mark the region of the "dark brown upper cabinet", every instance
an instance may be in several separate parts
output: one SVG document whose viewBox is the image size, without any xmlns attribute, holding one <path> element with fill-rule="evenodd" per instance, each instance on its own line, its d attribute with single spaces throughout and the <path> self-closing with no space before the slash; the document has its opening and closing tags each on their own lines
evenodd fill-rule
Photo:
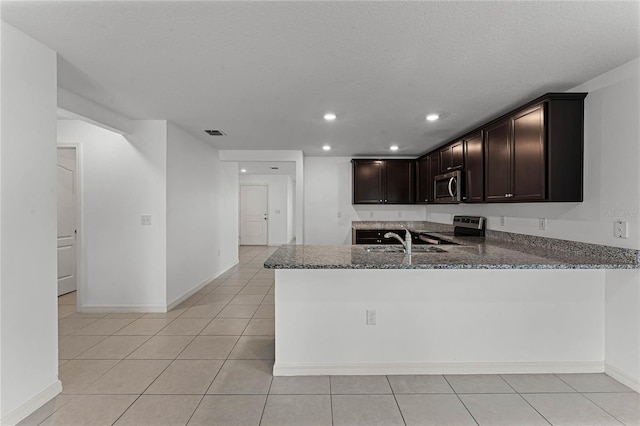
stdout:
<svg viewBox="0 0 640 426">
<path fill-rule="evenodd" d="M 548 94 L 485 126 L 485 196 L 487 202 L 534 202 L 543 201 L 566 202 L 580 202 L 583 198 L 583 103 L 587 93 L 559 93 Z"/>
<path fill-rule="evenodd" d="M 507 119 L 493 124 L 485 129 L 486 138 L 486 142 L 485 146 L 486 150 L 486 184 L 485 193 L 487 202 L 502 201 L 508 201 L 509 194 L 511 189 L 511 161 L 510 134 L 510 120 Z"/>
<path fill-rule="evenodd" d="M 538 201 L 545 200 L 545 159 L 544 126 L 544 103 L 516 114 L 492 126 L 487 129 L 487 153 L 486 162 L 487 174 L 486 187 L 487 201 Z"/>
<path fill-rule="evenodd" d="M 461 169 L 463 168 L 463 143 L 461 140 L 449 144 L 440 149 L 440 162 L 439 173 L 446 173 L 450 171 Z"/>
<path fill-rule="evenodd" d="M 481 131 L 467 136 L 463 139 L 464 149 L 465 176 L 466 180 L 465 185 L 465 194 L 462 200 L 468 203 L 479 203 L 485 201 L 484 194 L 484 153 L 483 134 Z"/>
<path fill-rule="evenodd" d="M 353 204 L 415 204 L 415 159 L 388 159 L 384 160 L 352 159 L 353 171 Z"/>
<path fill-rule="evenodd" d="M 440 152 L 436 151 L 422 157 L 417 160 L 416 184 L 417 190 L 416 202 L 420 204 L 434 203 L 434 177 L 439 174 Z"/>
</svg>

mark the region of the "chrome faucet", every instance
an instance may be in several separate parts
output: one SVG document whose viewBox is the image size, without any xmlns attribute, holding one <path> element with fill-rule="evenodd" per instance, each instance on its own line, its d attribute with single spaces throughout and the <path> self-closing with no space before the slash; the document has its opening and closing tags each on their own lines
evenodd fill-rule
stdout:
<svg viewBox="0 0 640 426">
<path fill-rule="evenodd" d="M 412 237 L 409 231 L 404 226 L 403 228 L 406 232 L 404 241 L 398 234 L 393 232 L 389 232 L 384 235 L 384 238 L 395 238 L 401 243 L 405 250 L 405 253 L 410 256 L 412 252 Z"/>
</svg>

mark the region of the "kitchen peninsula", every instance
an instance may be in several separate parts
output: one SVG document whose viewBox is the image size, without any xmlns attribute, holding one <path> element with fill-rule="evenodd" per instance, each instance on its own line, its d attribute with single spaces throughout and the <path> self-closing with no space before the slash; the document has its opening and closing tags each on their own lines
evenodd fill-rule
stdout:
<svg viewBox="0 0 640 426">
<path fill-rule="evenodd" d="M 415 253 L 410 257 L 403 253 L 369 252 L 366 245 L 322 246 L 282 246 L 265 263 L 265 267 L 275 269 L 276 349 L 274 375 L 512 373 L 605 372 L 605 271 L 615 269 L 638 269 L 638 251 L 556 240 L 549 244 L 549 239 L 488 231 L 487 238 L 452 237 L 459 245 L 446 246 L 443 251 Z M 438 231 L 443 229 L 436 224 L 422 224 Z M 551 245 L 561 248 L 549 251 Z"/>
</svg>

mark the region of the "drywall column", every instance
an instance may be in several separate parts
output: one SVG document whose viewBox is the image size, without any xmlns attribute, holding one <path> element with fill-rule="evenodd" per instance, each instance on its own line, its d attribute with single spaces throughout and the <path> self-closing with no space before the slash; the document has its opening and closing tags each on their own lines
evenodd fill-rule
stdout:
<svg viewBox="0 0 640 426">
<path fill-rule="evenodd" d="M 56 238 L 57 234 L 56 159 L 56 53 L 8 24 L 1 22 L 1 83 L 0 180 L 1 184 L 0 237 L 0 424 L 7 425 L 18 422 L 60 392 L 62 388 L 58 378 L 57 313 L 57 259 Z"/>
<path fill-rule="evenodd" d="M 606 274 L 605 301 L 605 372 L 636 391 L 640 393 L 640 270 L 608 270 Z"/>
</svg>

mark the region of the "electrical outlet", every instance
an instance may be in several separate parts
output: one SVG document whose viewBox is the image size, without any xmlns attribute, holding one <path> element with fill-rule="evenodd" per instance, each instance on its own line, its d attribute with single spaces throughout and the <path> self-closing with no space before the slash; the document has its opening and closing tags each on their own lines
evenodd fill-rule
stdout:
<svg viewBox="0 0 640 426">
<path fill-rule="evenodd" d="M 374 217 L 374 213 L 372 210 L 369 214 L 369 217 L 372 218 Z"/>
<path fill-rule="evenodd" d="M 546 218 L 539 218 L 539 230 L 546 230 Z"/>
<path fill-rule="evenodd" d="M 505 226 L 505 216 L 500 216 L 500 226 Z"/>
<path fill-rule="evenodd" d="M 366 313 L 366 325 L 376 325 L 376 318 L 377 320 L 376 310 L 367 310 Z"/>
<path fill-rule="evenodd" d="M 337 213 L 337 218 L 341 218 L 342 216 L 342 214 L 339 210 Z"/>
<path fill-rule="evenodd" d="M 141 215 L 141 225 L 151 225 L 151 215 Z"/>
<path fill-rule="evenodd" d="M 399 211 L 398 214 L 398 218 L 402 218 L 402 212 Z"/>
<path fill-rule="evenodd" d="M 614 235 L 616 238 L 620 238 L 624 239 L 628 238 L 628 222 L 619 220 L 614 222 Z"/>
<path fill-rule="evenodd" d="M 217 253 L 218 256 L 222 255 L 221 254 L 221 250 L 218 250 Z"/>
</svg>

